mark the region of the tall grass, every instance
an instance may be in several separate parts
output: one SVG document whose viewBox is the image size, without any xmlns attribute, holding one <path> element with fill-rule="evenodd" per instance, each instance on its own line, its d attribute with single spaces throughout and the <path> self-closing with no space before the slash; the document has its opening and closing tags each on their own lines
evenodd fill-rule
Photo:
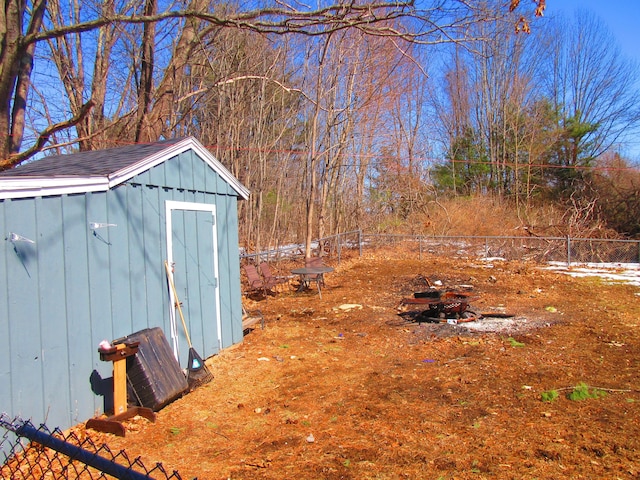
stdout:
<svg viewBox="0 0 640 480">
<path fill-rule="evenodd" d="M 477 197 L 454 198 L 430 203 L 426 212 L 413 215 L 400 225 L 396 224 L 397 231 L 387 233 L 402 233 L 432 235 L 498 236 L 505 235 L 521 235 L 529 233 L 544 236 L 565 236 L 566 227 L 563 223 L 563 214 L 556 206 L 544 205 L 529 208 L 526 212 L 519 212 L 510 201 L 497 198 L 475 196 Z"/>
</svg>

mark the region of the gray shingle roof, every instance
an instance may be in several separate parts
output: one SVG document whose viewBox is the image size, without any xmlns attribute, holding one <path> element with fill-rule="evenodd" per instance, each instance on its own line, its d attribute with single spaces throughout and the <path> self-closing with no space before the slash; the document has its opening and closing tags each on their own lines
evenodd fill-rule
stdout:
<svg viewBox="0 0 640 480">
<path fill-rule="evenodd" d="M 72 154 L 47 157 L 1 172 L 0 177 L 22 177 L 35 176 L 39 177 L 76 176 L 86 177 L 91 176 L 105 176 L 121 170 L 182 140 L 182 137 L 148 144 L 138 144 L 101 150 L 81 152 Z"/>
<path fill-rule="evenodd" d="M 96 151 L 82 152 L 68 155 L 47 157 L 0 173 L 0 200 L 106 191 L 117 186 L 146 171 L 174 158 L 178 158 L 187 151 L 192 151 L 226 182 L 242 199 L 249 199 L 250 191 L 200 143 L 194 137 L 186 137 L 145 144 L 139 144 Z"/>
</svg>

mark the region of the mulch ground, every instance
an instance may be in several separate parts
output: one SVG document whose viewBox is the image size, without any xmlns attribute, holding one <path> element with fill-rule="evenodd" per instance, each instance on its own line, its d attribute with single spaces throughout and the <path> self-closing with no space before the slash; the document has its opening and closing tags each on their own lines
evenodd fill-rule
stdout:
<svg viewBox="0 0 640 480">
<path fill-rule="evenodd" d="M 247 307 L 261 309 L 267 324 L 248 332 L 243 342 L 206 361 L 215 379 L 160 410 L 155 424 L 139 418 L 128 423 L 126 437 L 87 432 L 114 450 L 125 449 L 130 457 L 140 456 L 147 466 L 161 461 L 167 470 L 176 469 L 183 479 L 477 479 L 638 478 L 640 474 L 640 300 L 637 286 L 604 283 L 597 279 L 579 279 L 539 269 L 533 264 L 495 261 L 492 265 L 473 260 L 430 257 L 412 260 L 396 250 L 344 260 L 327 276 L 321 299 L 315 291 L 295 292 L 293 283 L 267 299 L 247 300 Z M 414 306 L 400 307 L 400 300 L 437 283 L 444 289 L 465 286 L 477 299 L 469 306 L 473 311 L 509 313 L 509 318 L 485 318 L 473 323 L 415 323 Z M 576 388 L 582 399 L 569 398 Z"/>
</svg>

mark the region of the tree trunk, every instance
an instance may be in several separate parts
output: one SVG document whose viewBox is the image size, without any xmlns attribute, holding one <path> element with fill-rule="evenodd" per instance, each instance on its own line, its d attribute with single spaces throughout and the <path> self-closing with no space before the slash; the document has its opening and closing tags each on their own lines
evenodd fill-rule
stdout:
<svg viewBox="0 0 640 480">
<path fill-rule="evenodd" d="M 140 79 L 138 87 L 138 104 L 137 119 L 135 133 L 135 143 L 142 141 L 142 134 L 150 107 L 153 90 L 154 59 L 155 45 L 155 23 L 145 23 L 143 33 L 140 72 Z M 152 15 L 156 13 L 157 7 L 156 0 L 146 0 L 144 11 L 145 15 Z M 149 141 L 155 139 L 145 139 Z"/>
<path fill-rule="evenodd" d="M 26 7 L 23 2 L 16 0 L 5 0 L 3 7 L 0 11 L 0 133 L 0 170 L 10 167 L 16 161 L 10 157 L 20 150 L 24 134 L 27 100 L 30 87 L 30 77 L 32 72 L 35 43 L 25 44 L 22 29 Z M 40 31 L 46 5 L 46 0 L 39 0 L 33 6 L 26 34 L 34 34 Z"/>
</svg>

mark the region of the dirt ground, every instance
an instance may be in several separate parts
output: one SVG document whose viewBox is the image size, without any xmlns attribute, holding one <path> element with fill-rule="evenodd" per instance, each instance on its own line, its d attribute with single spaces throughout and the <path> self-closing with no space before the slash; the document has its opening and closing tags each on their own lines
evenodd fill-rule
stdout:
<svg viewBox="0 0 640 480">
<path fill-rule="evenodd" d="M 294 282 L 269 298 L 246 303 L 263 311 L 267 326 L 250 331 L 241 343 L 208 360 L 214 380 L 160 410 L 155 424 L 139 418 L 128 423 L 126 438 L 100 434 L 112 450 L 126 449 L 129 457 L 139 456 L 147 466 L 161 461 L 167 470 L 177 470 L 183 479 L 511 479 L 623 479 L 640 477 L 640 288 L 593 279 L 579 279 L 540 269 L 534 264 L 429 257 L 418 260 L 395 250 L 329 263 L 335 267 L 320 298 L 317 291 L 294 292 Z M 446 288 L 469 289 L 474 297 L 470 310 L 514 314 L 511 318 L 489 318 L 460 324 L 414 322 L 415 315 L 397 308 L 401 300 L 427 288 L 427 279 Z M 567 398 L 581 384 L 586 400 Z"/>
</svg>

